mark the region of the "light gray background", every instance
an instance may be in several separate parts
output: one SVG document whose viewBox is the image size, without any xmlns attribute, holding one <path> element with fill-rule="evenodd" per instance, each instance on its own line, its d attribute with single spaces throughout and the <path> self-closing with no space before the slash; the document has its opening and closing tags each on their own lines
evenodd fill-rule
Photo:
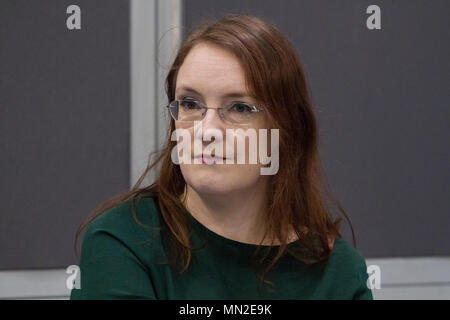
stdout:
<svg viewBox="0 0 450 320">
<path fill-rule="evenodd" d="M 356 232 L 358 249 L 366 257 L 388 257 L 450 255 L 449 237 L 450 231 L 448 190 L 449 134 L 448 124 L 449 82 L 448 1 L 319 1 L 315 0 L 303 1 L 222 1 L 188 0 L 184 2 L 186 27 L 190 27 L 203 17 L 214 17 L 228 12 L 256 14 L 273 21 L 294 44 L 304 64 L 319 117 L 323 160 L 332 186 L 350 216 Z M 100 202 L 129 187 L 129 4 L 127 0 L 79 1 L 48 0 L 34 1 L 1 0 L 0 7 L 0 164 L 3 178 L 0 183 L 0 199 L 3 205 L 0 217 L 0 269 L 57 268 L 77 263 L 72 250 L 74 233 L 80 222 Z M 82 7 L 82 31 L 69 31 L 65 26 L 65 7 L 76 3 Z M 381 6 L 382 30 L 367 31 L 365 10 L 370 3 Z M 349 231 L 345 229 L 345 238 L 350 239 Z"/>
</svg>

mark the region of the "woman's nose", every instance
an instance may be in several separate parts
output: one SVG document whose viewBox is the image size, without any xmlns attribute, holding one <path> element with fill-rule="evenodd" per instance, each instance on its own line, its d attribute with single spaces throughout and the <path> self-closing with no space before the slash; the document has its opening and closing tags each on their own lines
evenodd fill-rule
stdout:
<svg viewBox="0 0 450 320">
<path fill-rule="evenodd" d="M 220 138 L 216 135 L 221 134 L 223 135 L 225 131 L 223 120 L 221 118 L 218 110 L 214 108 L 211 108 L 206 110 L 205 114 L 202 121 L 201 122 L 202 140 L 204 135 L 209 136 L 214 135 L 215 139 L 214 140 L 218 138 Z M 195 134 L 200 138 L 197 133 Z M 209 130 L 209 135 L 208 133 Z"/>
<path fill-rule="evenodd" d="M 210 108 L 205 111 L 205 114 L 202 121 L 203 128 L 204 130 L 208 128 L 217 129 L 221 130 L 222 128 L 223 130 L 223 121 L 220 116 L 220 112 L 218 109 L 214 108 Z"/>
</svg>

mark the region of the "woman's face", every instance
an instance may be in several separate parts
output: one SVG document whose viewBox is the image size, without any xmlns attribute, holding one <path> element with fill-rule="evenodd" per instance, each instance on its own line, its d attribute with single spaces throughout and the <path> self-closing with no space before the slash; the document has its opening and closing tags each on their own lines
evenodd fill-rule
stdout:
<svg viewBox="0 0 450 320">
<path fill-rule="evenodd" d="M 252 120 L 244 124 L 229 123 L 221 119 L 217 110 L 208 109 L 200 125 L 194 126 L 193 121 L 175 121 L 176 129 L 185 129 L 190 133 L 191 141 L 191 164 L 181 162 L 180 167 L 186 183 L 199 194 L 219 195 L 236 194 L 251 190 L 261 190 L 261 186 L 267 181 L 268 176 L 262 175 L 260 170 L 261 166 L 258 153 L 259 129 L 267 129 L 266 111 L 252 114 Z M 193 47 L 188 54 L 178 72 L 176 83 L 175 99 L 179 100 L 183 98 L 198 100 L 210 108 L 216 108 L 230 105 L 234 102 L 242 102 L 262 108 L 254 98 L 250 97 L 246 89 L 244 72 L 235 56 L 229 52 L 215 45 L 206 43 L 200 43 Z M 199 164 L 194 163 L 194 158 L 199 155 L 194 152 L 194 142 L 201 147 L 200 152 L 213 154 L 217 157 L 223 156 L 223 164 L 215 163 L 204 163 L 200 153 Z M 245 133 L 247 129 L 255 130 L 256 134 L 256 162 L 250 162 L 249 153 L 249 144 L 251 139 Z M 238 163 L 238 138 L 245 142 L 245 164 Z M 203 137 L 209 130 L 216 130 L 222 134 L 209 141 L 203 141 Z M 205 149 L 214 141 L 219 145 L 221 139 L 223 148 L 218 150 Z M 234 156 L 228 160 L 234 163 L 227 164 L 226 159 L 228 147 L 234 150 Z M 243 129 L 227 137 L 226 129 Z M 266 149 L 270 151 L 270 143 Z M 267 135 L 270 141 L 269 131 Z"/>
</svg>

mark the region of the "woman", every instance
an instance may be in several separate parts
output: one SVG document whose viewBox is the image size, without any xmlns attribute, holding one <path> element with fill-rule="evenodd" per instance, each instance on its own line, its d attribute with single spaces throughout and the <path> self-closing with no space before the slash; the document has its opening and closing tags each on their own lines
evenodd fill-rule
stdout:
<svg viewBox="0 0 450 320">
<path fill-rule="evenodd" d="M 72 290 L 71 299 L 372 299 L 372 294 L 366 283 L 368 276 L 364 259 L 339 233 L 341 218 L 333 222 L 327 208 L 325 194 L 332 200 L 321 175 L 318 147 L 318 133 L 303 70 L 294 49 L 285 37 L 273 26 L 256 17 L 238 15 L 203 24 L 196 28 L 182 44 L 166 79 L 166 89 L 169 102 L 168 109 L 172 117 L 166 146 L 157 159 L 149 166 L 131 191 L 113 198 L 98 208 L 90 219 L 80 226 L 76 237 L 88 225 L 83 244 L 80 265 L 81 289 Z M 272 163 L 250 160 L 255 141 L 248 132 L 259 132 L 267 128 L 268 135 L 257 135 L 257 146 L 265 145 Z M 146 174 L 157 165 L 161 165 L 155 183 L 148 187 L 139 187 Z M 238 140 L 245 142 L 244 164 L 239 160 Z M 267 174 L 261 172 L 268 167 L 276 168 Z M 198 143 L 196 152 L 187 145 Z M 348 217 L 335 200 L 344 217 Z"/>
</svg>

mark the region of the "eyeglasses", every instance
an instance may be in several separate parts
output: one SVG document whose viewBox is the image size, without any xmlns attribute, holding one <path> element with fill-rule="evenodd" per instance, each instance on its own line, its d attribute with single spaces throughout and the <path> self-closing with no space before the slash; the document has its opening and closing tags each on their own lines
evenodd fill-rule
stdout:
<svg viewBox="0 0 450 320">
<path fill-rule="evenodd" d="M 221 119 L 225 122 L 238 125 L 251 124 L 255 122 L 258 118 L 258 113 L 265 110 L 243 102 L 233 102 L 224 107 L 214 108 L 209 108 L 201 102 L 193 99 L 183 99 L 181 100 L 174 100 L 167 106 L 173 119 L 177 121 L 184 121 L 188 122 L 195 121 L 201 121 L 205 116 L 208 109 L 216 109 L 218 112 Z"/>
</svg>

